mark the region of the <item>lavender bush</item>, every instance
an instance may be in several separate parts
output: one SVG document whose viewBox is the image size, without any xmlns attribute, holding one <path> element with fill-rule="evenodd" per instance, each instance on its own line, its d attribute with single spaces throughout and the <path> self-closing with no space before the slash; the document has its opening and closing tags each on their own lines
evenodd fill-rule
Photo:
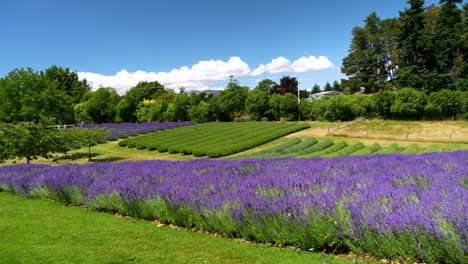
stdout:
<svg viewBox="0 0 468 264">
<path fill-rule="evenodd" d="M 106 128 L 112 130 L 106 140 L 115 140 L 119 138 L 124 138 L 133 135 L 155 131 L 182 126 L 191 125 L 195 123 L 191 121 L 185 121 L 183 122 L 160 122 L 132 123 L 118 123 L 120 124 L 113 123 L 91 124 L 84 124 L 79 127 L 86 128 L 96 128 L 94 127 L 102 128 Z"/>
<path fill-rule="evenodd" d="M 66 203 L 82 204 L 91 208 L 110 211 L 128 215 L 212 231 L 264 242 L 295 246 L 309 250 L 351 250 L 358 253 L 369 252 L 375 256 L 395 258 L 400 256 L 429 262 L 466 263 L 468 246 L 468 150 L 446 153 L 430 153 L 421 155 L 383 154 L 364 156 L 346 156 L 334 158 L 320 158 L 298 159 L 288 158 L 231 160 L 149 161 L 52 166 L 40 165 L 0 166 L 0 188 L 29 196 L 57 199 Z"/>
</svg>

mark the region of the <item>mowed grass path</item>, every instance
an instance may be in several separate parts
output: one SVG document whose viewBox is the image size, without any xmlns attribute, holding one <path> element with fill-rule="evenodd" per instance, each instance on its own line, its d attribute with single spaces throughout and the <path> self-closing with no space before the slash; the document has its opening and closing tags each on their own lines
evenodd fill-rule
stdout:
<svg viewBox="0 0 468 264">
<path fill-rule="evenodd" d="M 353 259 L 346 257 L 339 257 L 311 252 L 303 252 L 285 248 L 277 248 L 259 244 L 255 244 L 239 240 L 219 238 L 210 235 L 182 230 L 178 230 L 165 226 L 160 227 L 147 221 L 132 219 L 119 218 L 110 214 L 88 211 L 82 208 L 65 206 L 59 203 L 25 198 L 0 191 L 0 263 L 351 263 Z"/>
</svg>

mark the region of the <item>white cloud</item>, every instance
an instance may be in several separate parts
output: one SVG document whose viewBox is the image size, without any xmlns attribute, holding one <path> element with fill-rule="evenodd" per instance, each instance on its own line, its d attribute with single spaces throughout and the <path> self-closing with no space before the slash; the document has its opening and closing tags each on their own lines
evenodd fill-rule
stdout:
<svg viewBox="0 0 468 264">
<path fill-rule="evenodd" d="M 108 76 L 95 73 L 85 72 L 78 72 L 79 79 L 86 79 L 93 89 L 97 89 L 101 86 L 107 87 L 108 86 L 115 88 L 119 94 L 124 94 L 126 90 L 136 85 L 141 81 L 157 81 L 169 88 L 176 89 L 182 86 L 189 90 L 201 90 L 208 89 L 209 85 L 216 81 L 225 80 L 229 79 L 230 74 L 236 77 L 248 75 L 251 71 L 247 63 L 243 62 L 239 57 L 231 57 L 227 62 L 218 60 L 201 61 L 191 67 L 184 66 L 178 69 L 173 69 L 169 72 L 150 72 L 138 71 L 130 73 L 124 69 L 112 76 Z"/>
<path fill-rule="evenodd" d="M 317 59 L 315 56 L 311 56 L 307 57 L 302 57 L 292 63 L 291 66 L 293 72 L 307 72 L 320 70 L 330 68 L 334 67 L 333 66 L 333 64 L 329 61 L 327 57 L 321 56 L 320 55 Z"/>
<path fill-rule="evenodd" d="M 329 61 L 327 57 L 322 56 L 316 57 L 312 56 L 299 58 L 291 63 L 289 59 L 280 56 L 274 59 L 268 64 L 262 64 L 251 72 L 248 64 L 238 57 L 232 57 L 227 61 L 217 60 L 201 61 L 189 67 L 186 66 L 166 72 L 147 72 L 139 70 L 135 72 L 129 72 L 124 69 L 118 72 L 114 75 L 108 76 L 90 72 L 78 72 L 79 79 L 86 79 L 93 89 L 97 89 L 101 86 L 115 88 L 119 94 L 123 94 L 130 88 L 136 85 L 141 81 L 157 81 L 169 88 L 176 90 L 180 87 L 184 87 L 188 90 L 195 90 L 218 89 L 213 87 L 215 82 L 228 80 L 231 75 L 236 78 L 250 75 L 257 76 L 266 73 L 274 74 L 284 72 L 307 72 L 330 68 L 334 65 Z"/>
<path fill-rule="evenodd" d="M 272 74 L 284 72 L 307 72 L 325 69 L 333 67 L 333 64 L 329 61 L 327 57 L 321 56 L 317 57 L 313 56 L 306 57 L 302 57 L 298 59 L 291 63 L 288 59 L 280 56 L 272 60 L 272 62 L 266 65 L 262 64 L 254 70 L 251 74 L 252 76 L 256 76 L 260 75 L 264 73 L 270 73 Z"/>
<path fill-rule="evenodd" d="M 266 65 L 262 64 L 254 70 L 250 75 L 257 76 L 266 72 L 273 73 L 287 72 L 290 68 L 290 61 L 284 57 L 280 56 L 275 59 L 273 59 L 271 63 L 267 64 Z"/>
</svg>

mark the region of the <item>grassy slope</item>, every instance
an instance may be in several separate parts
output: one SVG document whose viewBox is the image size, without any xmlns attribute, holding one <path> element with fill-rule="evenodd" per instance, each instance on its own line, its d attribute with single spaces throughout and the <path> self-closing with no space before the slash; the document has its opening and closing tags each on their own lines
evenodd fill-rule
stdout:
<svg viewBox="0 0 468 264">
<path fill-rule="evenodd" d="M 352 259 L 348 257 L 338 257 L 309 252 L 299 252 L 291 249 L 270 247 L 238 240 L 218 238 L 214 236 L 181 230 L 176 230 L 165 226 L 161 227 L 141 220 L 118 218 L 108 213 L 89 212 L 82 208 L 64 206 L 58 203 L 24 198 L 8 193 L 0 192 L 0 262 L 5 263 L 127 263 L 131 262 L 142 263 L 349 263 Z"/>
<path fill-rule="evenodd" d="M 432 144 L 436 143 L 444 150 L 448 149 L 453 143 L 459 144 L 462 149 L 468 149 L 468 121 L 427 122 L 405 121 L 394 121 L 370 120 L 372 121 L 338 122 L 311 122 L 311 128 L 300 131 L 278 139 L 252 149 L 242 152 L 242 154 L 251 153 L 275 145 L 284 141 L 289 137 L 314 137 L 319 140 L 326 138 L 330 138 L 336 142 L 345 141 L 349 144 L 361 142 L 367 146 L 377 143 L 384 147 L 394 143 L 404 147 L 408 146 L 415 143 L 424 148 Z M 193 155 L 188 155 L 161 153 L 157 151 L 135 150 L 137 149 L 119 147 L 116 141 L 93 146 L 91 151 L 95 154 L 94 161 L 101 161 L 143 160 L 150 159 L 169 159 L 174 160 L 193 159 Z M 87 149 L 83 148 L 69 152 L 75 157 L 72 159 L 60 159 L 57 164 L 73 163 L 87 163 Z M 56 164 L 50 160 L 38 159 L 35 163 L 51 163 Z M 449 139 L 450 135 L 452 135 L 452 140 Z M 408 132 L 408 139 L 405 138 Z M 461 141 L 465 143 L 456 143 Z"/>
</svg>

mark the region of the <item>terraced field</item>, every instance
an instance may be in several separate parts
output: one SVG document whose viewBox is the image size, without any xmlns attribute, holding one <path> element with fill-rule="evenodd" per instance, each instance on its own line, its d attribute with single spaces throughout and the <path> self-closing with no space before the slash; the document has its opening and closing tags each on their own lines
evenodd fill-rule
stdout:
<svg viewBox="0 0 468 264">
<path fill-rule="evenodd" d="M 168 152 L 172 154 L 181 153 L 187 155 L 193 155 L 197 157 L 207 156 L 213 158 L 225 156 L 240 152 L 264 144 L 273 140 L 297 131 L 305 129 L 311 126 L 307 123 L 255 122 L 242 122 L 224 123 L 214 122 L 182 127 L 174 129 L 152 133 L 120 141 L 119 146 L 139 149 L 156 150 L 160 152 Z"/>
<path fill-rule="evenodd" d="M 437 144 L 432 144 L 426 147 L 421 146 L 417 144 L 412 144 L 408 146 L 401 146 L 397 143 L 393 143 L 385 147 L 375 143 L 367 146 L 361 142 L 351 144 L 345 141 L 336 141 L 326 138 L 327 139 L 318 140 L 315 138 L 296 138 L 288 138 L 287 140 L 272 146 L 253 152 L 245 154 L 234 155 L 228 158 L 236 159 L 249 158 L 287 157 L 313 157 L 317 156 L 324 157 L 335 157 L 347 155 L 358 155 L 381 154 L 399 153 L 406 154 L 415 154 L 431 152 L 450 151 L 460 150 L 460 145 L 454 144 L 444 147 Z"/>
</svg>

